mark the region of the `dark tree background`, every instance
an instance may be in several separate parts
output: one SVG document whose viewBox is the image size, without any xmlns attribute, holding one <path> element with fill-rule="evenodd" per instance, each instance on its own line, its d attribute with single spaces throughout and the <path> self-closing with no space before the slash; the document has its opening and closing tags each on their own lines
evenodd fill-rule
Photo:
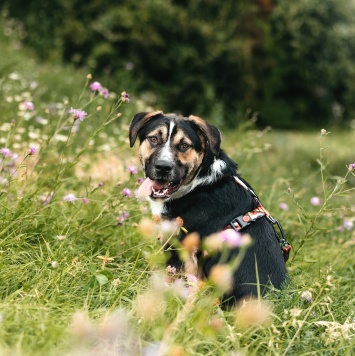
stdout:
<svg viewBox="0 0 355 356">
<path fill-rule="evenodd" d="M 84 0 L 9 0 L 2 5 L 9 15 L 23 22 L 26 31 L 25 42 L 35 48 L 41 59 L 71 62 L 79 66 L 87 66 L 95 75 L 105 76 L 112 83 L 125 81 L 134 97 L 144 96 L 149 103 L 166 111 L 177 111 L 187 115 L 191 113 L 203 116 L 217 123 L 234 127 L 242 118 L 247 108 L 259 112 L 260 123 L 283 128 L 300 128 L 329 123 L 344 124 L 352 119 L 355 109 L 355 39 L 355 6 L 347 0 L 251 0 L 139 0 Z"/>
</svg>

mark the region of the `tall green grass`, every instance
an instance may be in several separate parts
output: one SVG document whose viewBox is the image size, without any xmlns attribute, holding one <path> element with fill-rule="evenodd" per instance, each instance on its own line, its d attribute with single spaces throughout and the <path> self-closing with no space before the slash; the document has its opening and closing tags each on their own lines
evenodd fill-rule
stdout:
<svg viewBox="0 0 355 356">
<path fill-rule="evenodd" d="M 182 281 L 167 285 L 160 244 L 149 230 L 153 226 L 140 223 L 143 218 L 150 218 L 148 207 L 132 195 L 144 173 L 130 174 L 129 166 L 138 166 L 137 150 L 128 149 L 127 132 L 132 113 L 150 108 L 131 94 L 132 103 L 122 103 L 120 94 L 125 86 L 110 88 L 111 95 L 108 99 L 90 90 L 89 85 L 95 79 L 87 79 L 85 73 L 66 68 L 40 65 L 21 49 L 15 49 L 12 42 L 1 37 L 0 48 L 10 55 L 0 62 L 1 88 L 0 148 L 8 148 L 12 153 L 10 158 L 0 153 L 0 355 L 194 355 L 289 354 L 298 355 L 323 354 L 350 355 L 355 346 L 354 253 L 354 174 L 347 166 L 355 161 L 353 150 L 354 133 L 334 129 L 331 134 L 321 135 L 321 131 L 306 133 L 257 131 L 249 119 L 237 131 L 223 134 L 224 149 L 240 164 L 240 172 L 253 186 L 267 207 L 283 224 L 294 250 L 288 264 L 290 280 L 282 291 L 271 291 L 264 300 L 228 312 L 220 310 L 216 302 L 219 293 L 208 280 L 205 284 L 192 282 L 188 288 Z M 89 114 L 81 123 L 69 113 L 71 107 L 84 110 Z M 27 101 L 33 102 L 35 110 L 28 110 L 22 104 Z M 311 197 L 318 198 L 319 205 L 312 205 Z M 73 202 L 67 201 L 70 193 L 76 198 Z M 30 147 L 36 147 L 36 153 L 29 154 Z"/>
</svg>

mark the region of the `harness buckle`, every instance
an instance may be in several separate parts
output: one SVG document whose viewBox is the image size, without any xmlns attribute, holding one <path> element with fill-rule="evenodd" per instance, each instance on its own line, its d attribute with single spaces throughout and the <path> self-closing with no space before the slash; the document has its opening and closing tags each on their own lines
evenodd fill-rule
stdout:
<svg viewBox="0 0 355 356">
<path fill-rule="evenodd" d="M 230 223 L 230 224 L 234 229 L 239 230 L 240 230 L 249 225 L 250 225 L 251 222 L 254 221 L 248 214 L 243 214 L 245 215 L 241 215 L 233 219 Z M 234 226 L 237 225 L 238 227 Z"/>
<path fill-rule="evenodd" d="M 276 219 L 269 215 L 267 216 L 269 220 L 273 225 L 277 225 L 278 228 L 281 236 L 281 238 L 277 232 L 276 233 L 278 236 L 279 241 L 283 254 L 283 255 L 285 262 L 289 259 L 289 255 L 292 248 L 291 244 L 286 240 L 286 237 L 284 231 L 280 222 Z"/>
</svg>

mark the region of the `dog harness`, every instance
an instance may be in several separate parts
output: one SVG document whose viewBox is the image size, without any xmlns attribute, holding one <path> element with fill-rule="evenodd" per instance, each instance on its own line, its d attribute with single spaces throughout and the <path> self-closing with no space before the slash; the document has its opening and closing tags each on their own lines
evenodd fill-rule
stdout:
<svg viewBox="0 0 355 356">
<path fill-rule="evenodd" d="M 233 176 L 235 182 L 240 185 L 246 190 L 250 192 L 258 205 L 255 209 L 244 214 L 238 216 L 231 221 L 225 228 L 226 229 L 231 228 L 237 231 L 241 230 L 255 221 L 265 216 L 266 216 L 273 226 L 277 225 L 280 235 L 275 231 L 282 251 L 285 262 L 288 260 L 290 251 L 291 251 L 292 247 L 286 239 L 285 234 L 282 227 L 280 223 L 277 219 L 274 219 L 271 215 L 264 207 L 261 203 L 258 197 L 253 190 L 248 187 L 243 181 L 236 176 Z"/>
</svg>

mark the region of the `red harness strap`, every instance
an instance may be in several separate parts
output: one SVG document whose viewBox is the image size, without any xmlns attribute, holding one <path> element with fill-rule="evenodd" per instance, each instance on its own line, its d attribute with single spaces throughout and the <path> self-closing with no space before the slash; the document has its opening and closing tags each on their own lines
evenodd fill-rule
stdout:
<svg viewBox="0 0 355 356">
<path fill-rule="evenodd" d="M 274 225 L 276 224 L 280 230 L 281 236 L 277 235 L 278 237 L 285 261 L 287 261 L 292 247 L 286 240 L 284 232 L 280 223 L 275 219 L 271 215 L 263 206 L 254 191 L 247 186 L 243 181 L 236 176 L 234 176 L 235 182 L 240 185 L 245 189 L 251 192 L 251 193 L 258 204 L 257 208 L 251 211 L 244 214 L 238 216 L 231 221 L 230 224 L 225 227 L 225 229 L 232 228 L 236 231 L 238 231 L 249 225 L 260 218 L 266 216 L 270 222 Z"/>
</svg>

